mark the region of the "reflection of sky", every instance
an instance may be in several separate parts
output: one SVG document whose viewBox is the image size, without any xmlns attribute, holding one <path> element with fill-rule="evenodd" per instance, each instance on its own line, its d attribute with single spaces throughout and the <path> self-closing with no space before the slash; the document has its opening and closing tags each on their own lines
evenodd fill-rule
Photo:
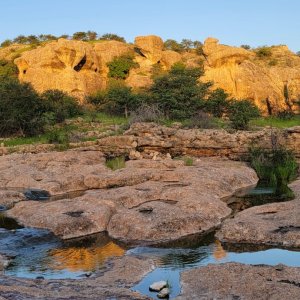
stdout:
<svg viewBox="0 0 300 300">
<path fill-rule="evenodd" d="M 137 248 L 127 251 L 128 255 L 136 255 L 148 257 L 155 260 L 159 267 L 149 274 L 139 283 L 133 287 L 133 289 L 158 300 L 155 293 L 149 291 L 149 287 L 153 282 L 167 279 L 171 286 L 171 293 L 170 298 L 177 296 L 180 292 L 180 273 L 185 270 L 210 264 L 216 264 L 230 262 L 235 262 L 247 264 L 261 264 L 272 265 L 283 264 L 289 266 L 293 266 L 300 267 L 300 252 L 281 249 L 270 249 L 262 251 L 237 253 L 228 251 L 227 253 L 217 240 L 215 243 L 208 246 L 201 246 L 196 249 L 179 249 L 173 248 L 165 249 L 145 247 L 141 248 Z"/>
</svg>

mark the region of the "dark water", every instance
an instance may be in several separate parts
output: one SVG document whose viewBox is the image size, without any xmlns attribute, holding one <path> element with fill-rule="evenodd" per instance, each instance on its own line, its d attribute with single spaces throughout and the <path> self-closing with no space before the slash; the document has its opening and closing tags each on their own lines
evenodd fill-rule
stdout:
<svg viewBox="0 0 300 300">
<path fill-rule="evenodd" d="M 58 279 L 67 278 L 83 278 L 85 274 L 99 270 L 104 266 L 107 259 L 113 257 L 127 255 L 149 258 L 155 261 L 157 268 L 150 273 L 139 283 L 132 288 L 155 299 L 157 294 L 149 291 L 149 285 L 156 281 L 167 280 L 171 288 L 171 299 L 180 293 L 180 273 L 185 270 L 206 265 L 210 263 L 216 264 L 228 262 L 238 262 L 248 264 L 262 264 L 275 265 L 280 263 L 290 266 L 300 266 L 300 252 L 286 249 L 268 248 L 259 246 L 223 245 L 210 234 L 205 238 L 196 236 L 176 242 L 155 247 L 138 247 L 127 249 L 115 243 L 104 234 L 97 235 L 83 239 L 78 239 L 66 242 L 62 241 L 46 230 L 23 228 L 16 223 L 13 219 L 9 219 L 0 214 L 0 253 L 6 254 L 14 258 L 11 264 L 5 271 L 6 275 L 30 278 L 35 278 L 39 276 Z M 259 186 L 253 189 L 239 192 L 231 198 L 225 200 L 236 212 L 251 206 L 274 202 L 274 189 Z"/>
</svg>

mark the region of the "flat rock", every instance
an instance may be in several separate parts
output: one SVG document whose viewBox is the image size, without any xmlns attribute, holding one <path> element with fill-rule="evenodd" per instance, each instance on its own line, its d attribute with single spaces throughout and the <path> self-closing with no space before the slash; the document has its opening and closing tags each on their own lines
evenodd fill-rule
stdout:
<svg viewBox="0 0 300 300">
<path fill-rule="evenodd" d="M 221 229 L 217 234 L 217 236 L 222 242 L 237 243 L 243 243 L 262 244 L 280 246 L 298 248 L 300 248 L 300 180 L 298 180 L 289 186 L 295 191 L 296 199 L 288 202 L 275 203 L 249 208 L 237 214 L 233 219 L 229 219 L 224 222 Z"/>
<path fill-rule="evenodd" d="M 156 282 L 153 282 L 155 283 L 151 284 L 149 288 L 151 292 L 152 291 L 158 292 L 160 291 L 167 286 L 167 282 L 165 281 L 160 281 Z"/>
<path fill-rule="evenodd" d="M 66 299 L 91 299 L 95 300 L 104 299 L 120 299 L 125 300 L 133 299 L 140 300 L 149 298 L 131 290 L 131 288 L 138 282 L 148 273 L 153 269 L 153 262 L 150 260 L 140 259 L 127 256 L 115 259 L 106 265 L 105 272 L 99 273 L 92 277 L 84 279 L 68 280 L 44 280 L 16 278 L 0 275 L 0 295 L 7 299 L 16 299 L 20 300 L 37 299 L 49 300 Z"/>
<path fill-rule="evenodd" d="M 246 265 L 235 263 L 227 263 L 219 265 L 210 265 L 181 273 L 181 279 L 182 287 L 181 294 L 176 299 L 181 300 L 190 299 L 215 299 L 219 300 L 228 299 L 236 299 L 251 300 L 256 299 L 265 300 L 300 299 L 300 269 L 295 267 L 258 265 Z"/>
</svg>

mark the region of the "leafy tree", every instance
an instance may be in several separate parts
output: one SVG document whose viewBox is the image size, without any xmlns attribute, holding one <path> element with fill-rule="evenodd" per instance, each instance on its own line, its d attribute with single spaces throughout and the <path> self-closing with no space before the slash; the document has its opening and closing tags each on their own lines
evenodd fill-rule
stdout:
<svg viewBox="0 0 300 300">
<path fill-rule="evenodd" d="M 189 39 L 182 39 L 181 44 L 181 45 L 183 49 L 188 51 L 189 50 L 193 47 L 193 41 Z"/>
<path fill-rule="evenodd" d="M 30 35 L 28 36 L 27 37 L 27 42 L 25 43 L 32 44 L 38 44 L 39 42 L 39 41 L 36 35 Z"/>
<path fill-rule="evenodd" d="M 184 50 L 182 45 L 175 40 L 171 39 L 167 39 L 164 43 L 164 45 L 165 49 L 174 51 L 178 52 L 182 52 Z"/>
<path fill-rule="evenodd" d="M 94 31 L 87 31 L 86 36 L 87 34 L 87 39 L 90 41 L 96 40 L 97 38 L 97 33 Z"/>
<path fill-rule="evenodd" d="M 229 107 L 229 111 L 228 115 L 230 120 L 232 123 L 233 128 L 243 130 L 247 129 L 250 120 L 256 118 L 260 116 L 260 113 L 258 107 L 249 100 L 231 100 Z"/>
<path fill-rule="evenodd" d="M 207 101 L 205 104 L 205 110 L 210 113 L 215 117 L 220 118 L 227 112 L 229 106 L 228 95 L 223 89 L 219 88 L 211 92 Z"/>
<path fill-rule="evenodd" d="M 41 42 L 55 40 L 58 38 L 56 36 L 49 34 L 42 34 L 38 36 L 39 41 L 43 41 Z"/>
<path fill-rule="evenodd" d="M 0 60 L 0 78 L 4 76 L 5 77 L 16 77 L 18 74 L 18 69 L 14 63 L 10 61 L 2 60 Z"/>
<path fill-rule="evenodd" d="M 88 40 L 87 33 L 85 32 L 75 32 L 72 37 L 75 41 L 76 40 L 87 41 Z"/>
<path fill-rule="evenodd" d="M 6 40 L 2 42 L 0 46 L 2 47 L 6 47 L 11 45 L 12 44 L 13 44 L 12 40 L 6 39 Z"/>
<path fill-rule="evenodd" d="M 115 79 L 125 79 L 128 77 L 130 69 L 133 68 L 138 67 L 138 64 L 133 60 L 133 56 L 129 54 L 127 54 L 117 57 L 116 57 L 110 62 L 106 65 L 109 67 L 109 71 L 108 76 Z"/>
<path fill-rule="evenodd" d="M 62 35 L 58 37 L 61 38 L 68 39 L 71 37 L 69 35 L 65 34 Z"/>
<path fill-rule="evenodd" d="M 62 91 L 58 90 L 46 90 L 41 96 L 42 99 L 45 106 L 45 110 L 47 113 L 47 117 L 49 117 L 48 121 L 53 121 L 53 123 L 62 122 L 67 118 L 70 118 L 82 114 L 82 109 L 75 98 L 70 96 Z"/>
<path fill-rule="evenodd" d="M 24 36 L 24 35 L 20 35 L 16 37 L 13 41 L 15 43 L 22 44 L 26 44 L 27 42 L 27 37 Z"/>
<path fill-rule="evenodd" d="M 101 40 L 114 40 L 122 42 L 124 42 L 125 44 L 126 40 L 124 38 L 116 34 L 108 33 L 104 34 L 98 39 Z"/>
<path fill-rule="evenodd" d="M 244 44 L 239 47 L 243 48 L 247 50 L 250 50 L 251 48 L 251 46 L 250 45 L 246 45 Z"/>
<path fill-rule="evenodd" d="M 0 81 L 0 136 L 7 136 L 12 134 L 33 135 L 43 131 L 44 121 L 43 115 L 44 113 L 44 104 L 39 96 L 28 83 L 19 83 L 17 79 L 6 77 L 2 77 Z"/>
<path fill-rule="evenodd" d="M 175 119 L 180 119 L 189 118 L 203 107 L 204 99 L 208 93 L 211 83 L 202 83 L 198 80 L 201 75 L 203 75 L 203 70 L 200 68 L 188 68 L 182 64 L 177 63 L 173 65 L 169 73 L 158 77 L 154 79 L 154 82 L 150 90 L 152 94 L 152 101 L 157 104 L 167 117 Z"/>
</svg>

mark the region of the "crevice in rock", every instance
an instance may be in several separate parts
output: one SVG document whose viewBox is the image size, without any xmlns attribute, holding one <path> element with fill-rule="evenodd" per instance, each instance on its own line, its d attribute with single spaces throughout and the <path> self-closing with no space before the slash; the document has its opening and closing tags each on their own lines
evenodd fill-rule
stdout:
<svg viewBox="0 0 300 300">
<path fill-rule="evenodd" d="M 284 234 L 290 232 L 300 231 L 300 226 L 282 226 L 277 229 L 272 232 L 276 233 L 280 233 Z"/>
<path fill-rule="evenodd" d="M 277 282 L 284 283 L 285 283 L 293 285 L 300 288 L 300 283 L 298 282 L 287 280 L 281 280 Z"/>
<path fill-rule="evenodd" d="M 78 217 L 79 217 L 85 212 L 83 211 L 71 211 L 73 212 L 69 212 L 63 213 L 66 215 L 77 218 Z"/>
<path fill-rule="evenodd" d="M 134 51 L 140 55 L 141 56 L 146 58 L 146 57 L 139 48 L 135 47 L 134 50 Z"/>
<path fill-rule="evenodd" d="M 86 62 L 86 55 L 84 55 L 84 56 L 76 66 L 75 65 L 73 69 L 77 72 L 79 72 L 85 64 Z"/>
</svg>

